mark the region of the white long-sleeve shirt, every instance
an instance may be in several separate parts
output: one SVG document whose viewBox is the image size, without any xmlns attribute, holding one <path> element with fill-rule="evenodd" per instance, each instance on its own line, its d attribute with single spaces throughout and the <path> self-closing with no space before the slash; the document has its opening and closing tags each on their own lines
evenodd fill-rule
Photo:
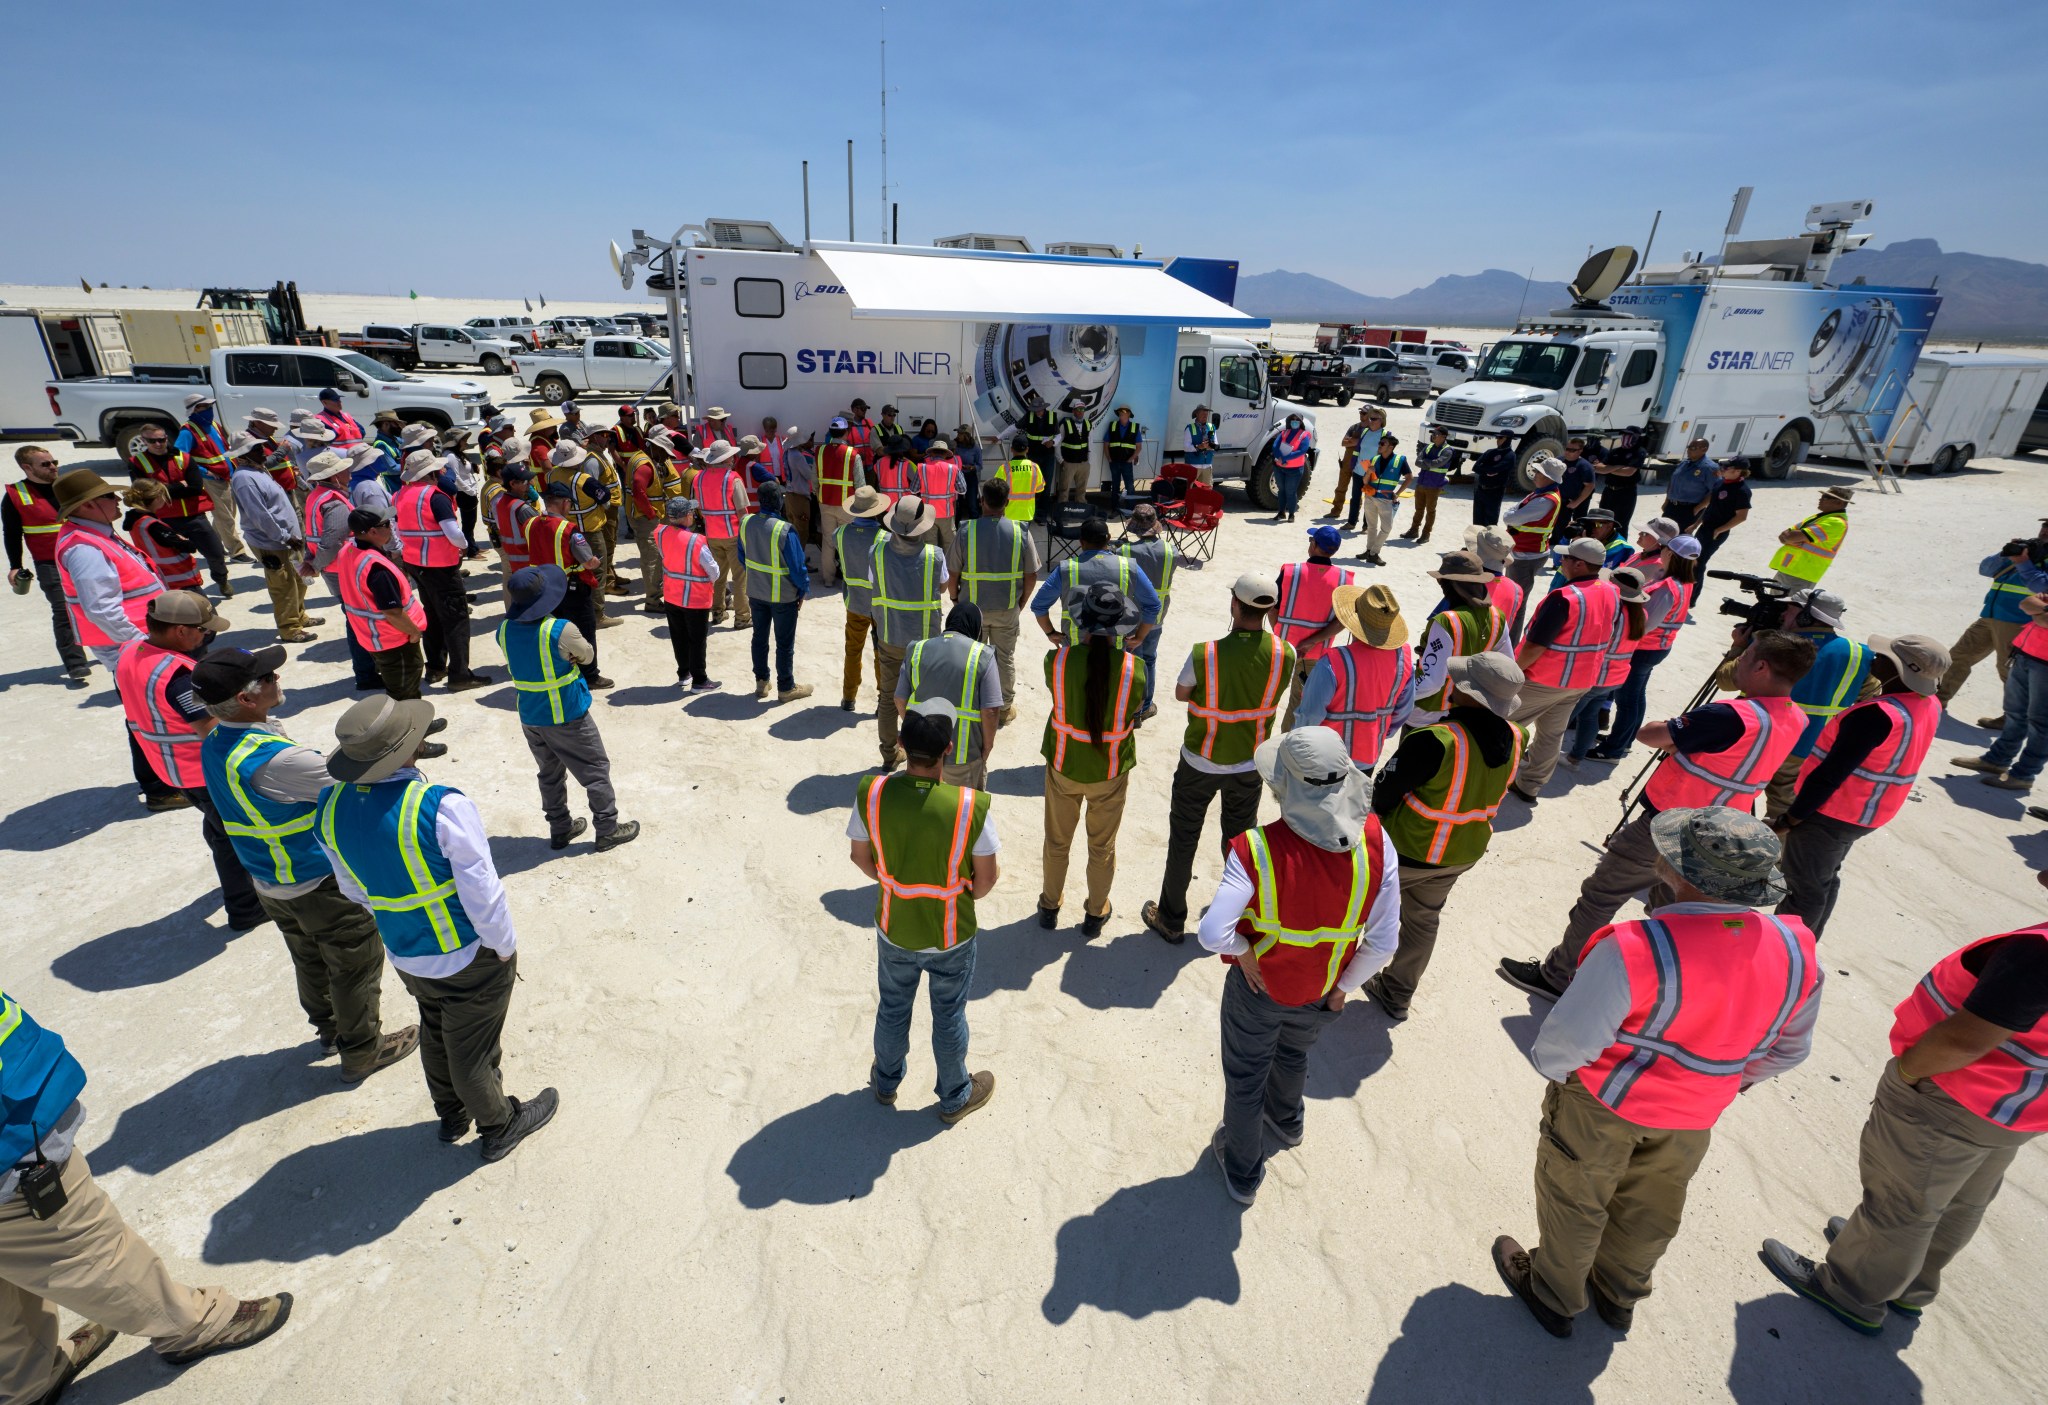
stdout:
<svg viewBox="0 0 2048 1405">
<path fill-rule="evenodd" d="M 1390 837 L 1382 835 L 1383 882 L 1358 934 L 1358 947 L 1338 978 L 1336 987 L 1349 996 L 1390 962 L 1397 950 L 1399 927 L 1399 859 Z M 1254 884 L 1233 851 L 1229 857 L 1216 895 L 1200 923 L 1197 935 L 1202 947 L 1219 955 L 1237 956 L 1249 950 L 1251 943 L 1234 930 L 1255 896 Z"/>
<path fill-rule="evenodd" d="M 406 958 L 390 952 L 391 962 L 398 970 L 427 979 L 445 979 L 467 968 L 481 946 L 508 960 L 518 945 L 505 892 L 491 856 L 488 837 L 474 803 L 459 791 L 450 790 L 442 797 L 436 818 L 436 840 L 452 871 L 459 901 L 480 941 L 453 952 Z M 367 894 L 353 881 L 345 865 L 328 849 L 342 894 L 368 908 Z M 424 779 L 416 768 L 404 768 L 375 784 L 398 784 Z"/>
<path fill-rule="evenodd" d="M 1529 1052 L 1530 1063 L 1548 1080 L 1561 1083 L 1592 1062 L 1614 1044 L 1634 1004 L 1627 969 L 1615 942 L 1603 941 L 1585 953 L 1569 986 L 1546 1018 Z M 1820 1004 L 1820 987 L 1817 983 L 1812 996 L 1788 1018 L 1775 1043 L 1743 1069 L 1743 1086 L 1783 1073 L 1807 1059 Z M 1701 902 L 1671 904 L 1650 914 L 1657 918 L 1697 914 L 1740 914 L 1753 910 L 1739 905 Z"/>
<path fill-rule="evenodd" d="M 1447 665 L 1454 654 L 1450 632 L 1441 614 L 1431 618 L 1423 646 L 1416 654 L 1415 697 L 1422 698 L 1433 696 L 1444 685 Z M 1445 712 L 1417 708 L 1412 710 L 1406 720 L 1409 726 L 1427 725 L 1441 719 Z M 1492 649 L 1512 659 L 1514 655 L 1513 643 L 1505 628 Z"/>
<path fill-rule="evenodd" d="M 103 553 L 93 548 L 75 545 L 60 553 L 61 564 L 71 578 L 80 608 L 111 640 L 121 643 L 146 637 L 144 631 L 133 623 L 123 609 L 123 595 L 118 572 Z M 109 524 L 75 517 L 70 523 L 79 529 L 98 533 L 110 539 L 119 540 Z"/>
</svg>

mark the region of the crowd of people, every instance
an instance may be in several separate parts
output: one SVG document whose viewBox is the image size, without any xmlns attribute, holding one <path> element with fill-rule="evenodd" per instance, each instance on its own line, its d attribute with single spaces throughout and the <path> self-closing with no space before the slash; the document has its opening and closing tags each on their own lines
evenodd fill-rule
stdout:
<svg viewBox="0 0 2048 1405">
<path fill-rule="evenodd" d="M 595 424 L 573 402 L 469 429 L 354 420 L 330 391 L 319 412 L 256 413 L 231 432 L 198 392 L 179 431 L 146 434 L 126 492 L 31 445 L 3 506 L 15 590 L 42 584 L 65 678 L 89 687 L 94 659 L 114 678 L 137 789 L 151 810 L 198 809 L 232 930 L 279 926 L 314 1033 L 351 1083 L 418 1055 L 441 1138 L 498 1161 L 555 1115 L 557 1090 L 507 1094 L 498 1069 L 517 968 L 517 929 L 476 804 L 422 772 L 448 722 L 422 692 L 464 693 L 499 681 L 473 664 L 469 562 L 495 554 L 503 613 L 495 631 L 554 849 L 631 843 L 592 703 L 615 595 L 668 624 L 679 694 L 709 692 L 708 634 L 727 621 L 750 637 L 754 698 L 788 704 L 813 694 L 794 668 L 804 608 L 838 586 L 845 647 L 838 702 L 849 713 L 872 678 L 877 764 L 848 797 L 849 861 L 874 883 L 878 997 L 869 1085 L 881 1104 L 898 1101 L 916 989 L 929 981 L 938 1117 L 953 1125 L 992 1100 L 995 1074 L 970 1068 L 966 1006 L 978 949 L 975 906 L 1002 878 L 988 761 L 1018 712 L 1017 642 L 1026 613 L 1047 639 L 1039 926 L 1059 927 L 1072 845 L 1085 825 L 1084 937 L 1105 929 L 1128 788 L 1150 722 L 1179 561 L 1156 511 L 1127 479 L 1141 432 L 1064 560 L 1048 562 L 1046 504 L 1089 499 L 1058 415 L 1036 415 L 993 463 L 973 427 L 906 426 L 856 400 L 818 432 L 664 404 Z M 1742 468 L 1693 451 L 1673 470 L 1660 513 L 1629 538 L 1644 458 L 1635 446 L 1535 458 L 1533 489 L 1510 506 L 1511 445 L 1478 455 L 1472 524 L 1430 575 L 1440 595 L 1420 617 L 1343 560 L 1348 528 L 1374 567 L 1410 493 L 1409 541 L 1429 542 L 1457 456 L 1435 434 L 1411 464 L 1371 407 L 1345 439 L 1335 498 L 1298 559 L 1238 576 L 1217 619 L 1175 621 L 1198 640 L 1169 654 L 1177 730 L 1167 846 L 1143 928 L 1222 956 L 1222 1117 L 1210 1141 L 1228 1195 L 1251 1206 L 1272 1149 L 1302 1142 L 1308 1050 L 1355 996 L 1395 1023 L 1412 1018 L 1456 882 L 1486 856 L 1504 805 L 1539 806 L 1563 767 L 1648 757 L 1639 792 L 1541 958 L 1501 957 L 1502 978 L 1551 1007 L 1529 1056 L 1547 1079 L 1535 1156 L 1537 1241 L 1496 1240 L 1498 1272 L 1546 1330 L 1563 1337 L 1587 1306 L 1620 1331 L 1646 1296 L 1718 1117 L 1742 1090 L 1805 1059 L 1823 990 L 1818 950 L 1855 844 L 1899 814 L 1968 669 L 1994 651 L 2007 686 L 1995 742 L 1967 764 L 1996 786 L 2025 791 L 2048 759 L 2048 575 L 2035 537 L 1987 558 L 1985 612 L 1952 650 L 1925 636 L 1844 636 L 1845 601 L 1820 583 L 1848 537 L 1849 489 L 1780 534 L 1773 572 L 1693 707 L 1650 721 L 1645 688 L 1695 611 L 1705 565 L 1750 509 Z M 1928 1306 L 2019 1146 L 2048 1124 L 2048 925 L 1970 942 L 1903 995 L 1860 1156 L 1866 1195 L 1818 1261 L 1768 1239 L 1761 1256 L 1776 1276 L 1859 1332 Z M 289 1294 L 246 1300 L 177 1283 L 98 1191 L 76 1146 L 84 1073 L 60 1040 L 6 999 L 0 1056 L 0 1278 L 18 1289 L 1 1311 L 0 1398 L 47 1399 L 119 1332 L 145 1334 L 172 1361 L 251 1344 L 284 1324 Z M 330 594 L 360 692 L 326 751 L 290 738 L 281 722 L 288 645 L 318 637 L 308 587 Z M 232 560 L 260 563 L 279 642 L 252 650 L 216 644 Z M 378 1014 L 387 959 L 417 1006 L 417 1023 L 390 1031 Z M 1221 841 L 1223 877 L 1197 917 L 1190 888 L 1202 844 Z M 1191 454 L 1215 442 L 1201 415 L 1184 432 Z M 60 1339 L 55 1305 L 89 1320 Z"/>
</svg>

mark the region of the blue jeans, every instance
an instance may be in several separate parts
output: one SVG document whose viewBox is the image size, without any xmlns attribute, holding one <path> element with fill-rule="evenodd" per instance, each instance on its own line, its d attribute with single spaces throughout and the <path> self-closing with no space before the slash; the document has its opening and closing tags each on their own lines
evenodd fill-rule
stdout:
<svg viewBox="0 0 2048 1405">
<path fill-rule="evenodd" d="M 1630 670 L 1625 680 L 1614 693 L 1615 715 L 1607 733 L 1595 749 L 1604 755 L 1619 756 L 1625 754 L 1644 721 L 1647 709 L 1646 690 L 1650 672 L 1668 656 L 1669 650 L 1646 651 L 1639 649 L 1631 657 Z"/>
<path fill-rule="evenodd" d="M 1279 501 L 1279 513 L 1291 514 L 1297 511 L 1299 490 L 1305 470 L 1276 469 L 1273 474 Z"/>
<path fill-rule="evenodd" d="M 1618 688 L 1594 688 L 1581 697 L 1567 722 L 1565 751 L 1574 760 L 1582 759 L 1593 746 L 1600 733 L 1600 715 L 1603 704 L 1618 692 Z"/>
<path fill-rule="evenodd" d="M 1106 463 L 1107 484 L 1112 496 L 1112 500 L 1120 505 L 1123 494 L 1135 495 L 1135 459 L 1121 462 L 1111 460 Z"/>
<path fill-rule="evenodd" d="M 966 1008 L 975 962 L 976 942 L 972 939 L 948 949 L 906 950 L 895 946 L 877 932 L 879 999 L 874 1034 L 873 1088 L 884 1094 L 893 1094 L 904 1079 L 912 1013 L 921 972 L 929 977 L 933 1053 L 937 1067 L 936 1091 L 941 1112 L 954 1112 L 968 1101 L 972 1090 L 966 1060 L 969 1037 Z"/>
<path fill-rule="evenodd" d="M 752 661 L 756 680 L 766 681 L 769 677 L 768 649 L 771 624 L 774 632 L 776 679 L 779 691 L 787 692 L 795 687 L 793 668 L 793 649 L 801 600 L 792 600 L 773 604 L 755 599 L 752 621 Z"/>
<path fill-rule="evenodd" d="M 372 655 L 357 637 L 353 628 L 344 619 L 344 626 L 355 683 L 366 688 L 382 688 L 382 682 Z"/>
<path fill-rule="evenodd" d="M 1145 707 L 1153 705 L 1158 675 L 1158 655 L 1163 634 L 1163 623 L 1153 628 L 1135 649 L 1136 655 L 1145 662 L 1146 674 L 1144 701 Z"/>
<path fill-rule="evenodd" d="M 2048 759 L 2048 662 L 2014 650 L 2004 692 L 2004 728 L 1983 759 L 2007 768 L 2012 779 L 2030 781 L 2039 775 Z"/>
</svg>

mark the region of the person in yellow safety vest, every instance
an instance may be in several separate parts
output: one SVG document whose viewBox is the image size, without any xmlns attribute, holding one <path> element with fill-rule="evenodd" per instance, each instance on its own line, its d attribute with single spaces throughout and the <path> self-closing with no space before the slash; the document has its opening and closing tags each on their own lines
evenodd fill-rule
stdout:
<svg viewBox="0 0 2048 1405">
<path fill-rule="evenodd" d="M 985 789 L 986 771 L 1005 701 L 992 651 L 983 639 L 983 622 L 979 609 L 970 603 L 955 604 L 946 617 L 944 633 L 910 644 L 893 696 L 900 716 L 919 703 L 941 697 L 954 705 L 956 716 L 954 744 L 943 760 L 942 776 L 948 784 L 980 790 Z"/>
<path fill-rule="evenodd" d="M 967 1006 L 976 960 L 976 902 L 992 890 L 999 877 L 999 844 L 987 793 L 945 784 L 941 764 L 952 745 L 956 718 L 951 704 L 935 699 L 917 704 L 905 716 L 901 733 L 908 764 L 904 775 L 871 775 L 860 779 L 847 829 L 850 861 L 878 885 L 876 908 L 878 1000 L 869 1088 L 878 1102 L 893 1106 L 905 1073 L 911 1020 L 920 977 L 929 979 L 938 1118 L 950 1126 L 987 1104 L 996 1081 L 991 1071 L 967 1071 Z"/>
<path fill-rule="evenodd" d="M 1779 583 L 1795 589 L 1818 584 L 1833 563 L 1846 539 L 1850 527 L 1845 512 L 1851 505 L 1854 487 L 1830 486 L 1821 493 L 1818 512 L 1779 534 L 1780 547 L 1769 563 Z"/>
<path fill-rule="evenodd" d="M 1409 729 L 1373 785 L 1372 802 L 1399 856 L 1401 917 L 1398 949 L 1390 965 L 1363 987 L 1392 1021 L 1403 1021 L 1432 956 L 1442 912 L 1458 879 L 1478 862 L 1489 846 L 1495 818 L 1528 741 L 1528 729 L 1509 720 L 1518 705 L 1523 673 L 1510 656 L 1491 650 L 1451 657 L 1444 666 L 1447 709 L 1435 722 Z"/>
<path fill-rule="evenodd" d="M 1040 465 L 1029 456 L 1032 448 L 1031 441 L 1021 434 L 1011 439 L 1011 458 L 996 471 L 995 480 L 1004 484 L 1009 495 L 1004 515 L 1012 521 L 1029 522 L 1037 517 L 1037 500 L 1046 488 L 1046 480 Z"/>
<path fill-rule="evenodd" d="M 982 612 L 985 636 L 995 654 L 1006 706 L 1002 720 L 1006 724 L 1015 720 L 1017 694 L 1014 667 L 1021 608 L 1033 592 L 1042 562 L 1028 524 L 1008 518 L 1008 488 L 999 478 L 980 484 L 981 513 L 962 523 L 949 564 L 955 570 L 948 587 L 953 598 L 971 600 Z"/>
<path fill-rule="evenodd" d="M 1294 646 L 1270 632 L 1267 622 L 1279 603 L 1278 585 L 1269 577 L 1246 572 L 1231 587 L 1231 632 L 1222 639 L 1196 645 L 1180 674 L 1174 696 L 1188 705 L 1188 722 L 1172 787 L 1168 850 L 1158 900 L 1145 902 L 1140 914 L 1146 926 L 1170 944 L 1184 941 L 1188 887 L 1211 801 L 1221 795 L 1221 835 L 1225 843 L 1256 825 L 1262 784 L 1253 754 L 1273 729 L 1298 663 Z"/>
<path fill-rule="evenodd" d="M 1059 464 L 1055 498 L 1057 502 L 1081 502 L 1085 500 L 1091 468 L 1091 426 L 1084 415 L 1070 407 L 1059 418 Z"/>
</svg>

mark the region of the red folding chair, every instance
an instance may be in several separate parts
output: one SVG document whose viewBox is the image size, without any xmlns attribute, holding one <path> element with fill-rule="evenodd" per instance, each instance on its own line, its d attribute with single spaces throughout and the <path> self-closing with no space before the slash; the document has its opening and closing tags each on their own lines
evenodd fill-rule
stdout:
<svg viewBox="0 0 2048 1405">
<path fill-rule="evenodd" d="M 1185 499 L 1178 505 L 1161 510 L 1160 521 L 1176 551 L 1195 560 L 1207 561 L 1213 558 L 1216 533 L 1224 517 L 1224 501 L 1220 490 L 1211 485 L 1192 480 L 1188 485 Z"/>
</svg>

